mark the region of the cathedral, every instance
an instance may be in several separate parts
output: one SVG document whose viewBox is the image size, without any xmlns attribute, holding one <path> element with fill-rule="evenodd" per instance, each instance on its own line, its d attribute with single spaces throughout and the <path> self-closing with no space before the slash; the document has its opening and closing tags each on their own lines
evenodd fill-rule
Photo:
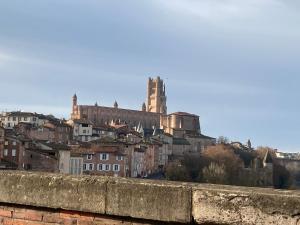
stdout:
<svg viewBox="0 0 300 225">
<path fill-rule="evenodd" d="M 112 107 L 99 106 L 98 104 L 92 105 L 79 105 L 76 93 L 73 97 L 73 102 L 71 118 L 73 120 L 83 120 L 93 124 L 95 127 L 104 125 L 117 124 L 126 124 L 130 127 L 153 129 L 151 128 L 159 128 L 163 130 L 165 134 L 167 134 L 172 137 L 173 154 L 182 156 L 184 152 L 200 152 L 208 146 L 215 144 L 216 140 L 217 139 L 206 136 L 201 133 L 200 120 L 198 115 L 185 112 L 178 112 L 167 114 L 167 105 L 166 88 L 163 80 L 159 77 L 155 78 L 149 78 L 148 82 L 146 103 L 142 104 L 141 110 L 121 109 L 116 101 Z"/>
<path fill-rule="evenodd" d="M 129 126 L 134 127 L 141 125 L 145 128 L 160 127 L 161 123 L 161 116 L 166 115 L 167 113 L 167 103 L 166 90 L 164 82 L 160 77 L 154 78 L 149 78 L 148 82 L 146 103 L 143 103 L 141 110 L 137 110 L 125 109 L 119 108 L 117 102 L 114 103 L 113 107 L 98 106 L 97 104 L 93 105 L 79 105 L 76 93 L 73 97 L 71 119 L 74 120 L 78 119 L 80 120 L 82 119 L 90 121 L 95 126 L 99 126 L 113 122 L 126 122 Z"/>
</svg>

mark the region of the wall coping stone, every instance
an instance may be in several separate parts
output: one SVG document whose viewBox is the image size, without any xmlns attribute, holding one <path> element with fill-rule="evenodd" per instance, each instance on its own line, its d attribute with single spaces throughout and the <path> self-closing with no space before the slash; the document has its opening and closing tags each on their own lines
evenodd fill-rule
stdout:
<svg viewBox="0 0 300 225">
<path fill-rule="evenodd" d="M 218 185 L 144 180 L 94 176 L 76 176 L 35 172 L 7 171 L 0 171 L 0 203 L 13 204 L 54 209 L 70 210 L 111 216 L 132 217 L 130 218 L 168 222 L 207 224 L 243 224 L 247 225 L 266 224 L 300 224 L 300 191 L 293 191 Z"/>
</svg>

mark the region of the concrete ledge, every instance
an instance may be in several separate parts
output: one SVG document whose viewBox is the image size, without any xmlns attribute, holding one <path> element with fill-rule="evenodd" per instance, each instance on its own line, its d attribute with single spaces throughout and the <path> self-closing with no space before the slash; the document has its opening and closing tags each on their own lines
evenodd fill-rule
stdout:
<svg viewBox="0 0 300 225">
<path fill-rule="evenodd" d="M 106 186 L 106 179 L 102 177 L 86 177 L 82 176 L 76 177 L 72 176 L 58 175 L 39 173 L 29 173 L 0 171 L 0 202 L 5 203 L 9 203 L 32 206 L 52 208 L 57 209 L 56 208 L 105 214 Z"/>
<path fill-rule="evenodd" d="M 300 224 L 300 196 L 298 191 L 282 191 L 271 189 L 248 188 L 242 187 L 221 186 L 211 185 L 198 185 L 193 188 L 193 216 L 197 224 L 213 224 L 256 225 L 270 224 L 279 225 L 296 225 Z"/>
<path fill-rule="evenodd" d="M 0 171 L 0 202 L 6 203 L 49 208 L 70 210 L 116 216 L 130 217 L 139 219 L 152 220 L 167 222 L 176 222 L 189 223 L 191 220 L 191 188 L 180 183 L 162 182 L 155 182 L 143 180 L 114 178 L 109 177 L 91 176 L 71 176 L 55 174 L 18 172 L 12 171 Z"/>
<path fill-rule="evenodd" d="M 189 223 L 191 220 L 191 213 L 192 207 L 191 198 L 192 192 L 190 187 L 182 183 L 139 180 L 121 179 L 114 179 L 109 181 L 107 188 L 107 204 L 106 213 L 110 215 L 127 216 L 161 221 L 174 222 Z"/>
<path fill-rule="evenodd" d="M 89 176 L 70 176 L 54 174 L 17 172 L 13 171 L 0 171 L 0 203 L 14 204 L 24 206 L 41 207 L 51 209 L 73 210 L 79 212 L 93 213 L 101 215 L 116 216 L 140 219 L 147 221 L 170 222 L 176 222 L 188 224 L 195 222 L 199 224 L 216 224 L 255 225 L 266 224 L 295 225 L 300 224 L 300 191 L 281 191 L 270 189 L 248 188 L 227 186 L 155 181 Z"/>
</svg>

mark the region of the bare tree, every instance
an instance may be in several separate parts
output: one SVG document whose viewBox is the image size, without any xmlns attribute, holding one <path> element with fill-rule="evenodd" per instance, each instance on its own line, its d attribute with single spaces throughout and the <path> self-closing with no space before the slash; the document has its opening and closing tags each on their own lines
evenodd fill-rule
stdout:
<svg viewBox="0 0 300 225">
<path fill-rule="evenodd" d="M 224 166 L 226 173 L 226 181 L 224 181 L 224 184 L 234 184 L 238 183 L 238 174 L 240 169 L 244 167 L 244 163 L 243 162 L 239 157 L 239 156 L 235 154 L 233 150 L 228 146 L 223 144 L 219 144 L 219 145 L 209 147 L 203 152 L 203 156 L 209 161 L 214 163 L 222 167 Z"/>
<path fill-rule="evenodd" d="M 212 162 L 209 166 L 204 168 L 202 172 L 203 174 L 203 180 L 208 183 L 219 184 L 225 184 L 228 180 L 226 169 L 224 164 L 219 164 Z"/>
</svg>

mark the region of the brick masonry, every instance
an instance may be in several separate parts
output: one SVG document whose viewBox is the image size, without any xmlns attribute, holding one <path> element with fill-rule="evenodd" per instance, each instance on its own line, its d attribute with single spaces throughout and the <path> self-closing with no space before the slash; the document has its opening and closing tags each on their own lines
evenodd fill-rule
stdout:
<svg viewBox="0 0 300 225">
<path fill-rule="evenodd" d="M 58 224 L 65 225 L 122 225 L 152 225 L 157 224 L 157 222 L 151 221 L 137 220 L 128 218 L 112 217 L 91 213 L 80 212 L 76 211 L 62 210 L 56 210 L 44 208 L 22 206 L 10 204 L 0 204 L 0 224 L 3 225 L 60 225 Z"/>
</svg>

